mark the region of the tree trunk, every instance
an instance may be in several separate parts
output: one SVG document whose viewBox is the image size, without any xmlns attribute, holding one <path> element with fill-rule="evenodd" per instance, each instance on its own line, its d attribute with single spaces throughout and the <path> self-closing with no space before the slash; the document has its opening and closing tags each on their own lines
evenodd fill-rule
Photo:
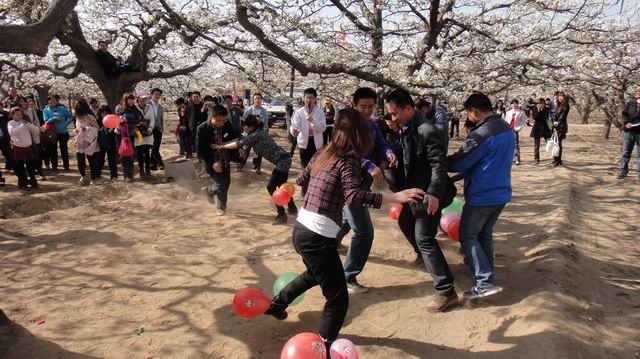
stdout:
<svg viewBox="0 0 640 359">
<path fill-rule="evenodd" d="M 589 118 L 591 113 L 593 109 L 593 97 L 590 93 L 587 98 L 586 102 L 581 113 L 581 120 L 582 124 L 588 124 Z"/>
<path fill-rule="evenodd" d="M 294 92 L 295 73 L 295 68 L 293 67 L 291 67 L 290 87 L 289 96 L 291 100 L 293 100 Z"/>
<path fill-rule="evenodd" d="M 48 85 L 38 85 L 33 88 L 37 91 L 38 101 L 40 108 L 44 108 L 47 104 L 47 100 L 49 95 L 49 92 L 52 86 L 47 84 Z"/>
<path fill-rule="evenodd" d="M 608 140 L 610 136 L 611 126 L 612 124 L 610 120 L 609 119 L 605 119 L 603 135 L 604 139 L 606 139 Z"/>
</svg>

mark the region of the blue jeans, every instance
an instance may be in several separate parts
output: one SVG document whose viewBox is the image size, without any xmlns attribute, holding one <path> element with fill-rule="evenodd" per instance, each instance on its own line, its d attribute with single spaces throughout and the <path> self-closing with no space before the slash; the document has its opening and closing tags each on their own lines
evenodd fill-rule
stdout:
<svg viewBox="0 0 640 359">
<path fill-rule="evenodd" d="M 344 271 L 347 282 L 354 280 L 363 270 L 369 256 L 374 236 L 374 229 L 368 208 L 364 207 L 353 207 L 345 205 L 343 209 L 343 221 L 342 228 L 337 237 L 338 244 L 351 228 L 354 232 L 349 249 L 347 253 L 344 265 Z"/>
<path fill-rule="evenodd" d="M 630 160 L 633 151 L 634 145 L 637 147 L 636 152 L 636 172 L 640 177 L 640 132 L 625 131 L 623 137 L 622 157 L 620 163 L 620 171 L 627 175 Z"/>
<path fill-rule="evenodd" d="M 459 239 L 472 272 L 475 280 L 475 285 L 478 290 L 487 289 L 497 285 L 494 272 L 493 241 L 493 229 L 505 205 L 491 206 L 470 206 L 465 204 L 463 209 L 459 231 Z"/>
</svg>

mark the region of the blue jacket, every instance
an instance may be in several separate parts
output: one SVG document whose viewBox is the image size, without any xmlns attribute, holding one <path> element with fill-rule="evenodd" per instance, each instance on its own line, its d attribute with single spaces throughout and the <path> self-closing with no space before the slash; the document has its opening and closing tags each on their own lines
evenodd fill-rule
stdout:
<svg viewBox="0 0 640 359">
<path fill-rule="evenodd" d="M 464 192 L 466 204 L 472 206 L 495 206 L 509 203 L 512 199 L 511 176 L 511 169 L 515 143 L 515 137 L 514 132 L 506 121 L 502 120 L 498 114 L 487 118 L 472 128 L 466 140 L 460 149 L 454 154 L 448 157 L 449 167 L 449 172 L 460 172 L 464 174 Z"/>
<path fill-rule="evenodd" d="M 51 123 L 55 125 L 57 135 L 58 134 L 63 134 L 68 133 L 67 125 L 73 123 L 74 123 L 74 118 L 70 111 L 64 106 L 58 105 L 54 111 L 49 105 L 43 111 L 43 117 L 45 123 Z M 56 122 L 55 118 L 60 119 Z"/>
<path fill-rule="evenodd" d="M 366 157 L 362 159 L 362 167 L 366 168 L 367 171 L 370 175 L 374 169 L 387 159 L 387 154 L 394 153 L 387 144 L 383 134 L 374 119 L 369 119 L 370 131 L 372 138 L 374 143 Z"/>
</svg>

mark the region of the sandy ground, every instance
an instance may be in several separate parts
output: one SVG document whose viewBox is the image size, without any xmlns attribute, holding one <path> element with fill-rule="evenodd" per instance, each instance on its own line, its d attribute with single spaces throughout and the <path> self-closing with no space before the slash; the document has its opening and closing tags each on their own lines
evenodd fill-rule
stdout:
<svg viewBox="0 0 640 359">
<path fill-rule="evenodd" d="M 263 176 L 247 172 L 233 174 L 228 215 L 220 219 L 198 189 L 210 181 L 203 177 L 195 183 L 162 184 L 158 172 L 156 181 L 78 188 L 76 172 L 63 173 L 42 184 L 42 191 L 26 195 L 15 190 L 15 176 L 6 176 L 11 186 L 0 190 L 0 307 L 15 324 L 0 328 L 0 358 L 276 358 L 287 339 L 300 332 L 317 330 L 323 298 L 318 287 L 310 291 L 300 305 L 290 308 L 289 319 L 281 323 L 268 316 L 247 320 L 235 316 L 230 305 L 235 290 L 252 285 L 270 293 L 275 278 L 282 272 L 303 270 L 302 262 L 291 246 L 291 226 L 271 226 L 274 215 L 263 192 L 271 165 L 265 164 Z M 498 297 L 482 302 L 469 302 L 448 313 L 430 314 L 424 309 L 433 284 L 424 268 L 412 266 L 413 254 L 396 225 L 388 218 L 387 209 L 372 212 L 377 233 L 371 257 L 359 280 L 372 288 L 368 294 L 353 295 L 342 335 L 356 343 L 363 358 L 632 358 L 640 356 L 640 231 L 637 218 L 640 208 L 640 183 L 633 178 L 622 181 L 613 178 L 620 150 L 617 140 L 602 141 L 599 126 L 573 126 L 565 147 L 566 167 L 552 169 L 549 158 L 537 166 L 532 163 L 532 144 L 529 136 L 522 136 L 523 165 L 513 168 L 514 199 L 498 222 L 495 245 L 498 283 L 506 289 Z M 458 245 L 441 235 L 441 243 L 454 274 L 459 294 L 472 285 L 470 274 L 458 251 Z M 175 155 L 177 147 L 173 139 L 165 138 L 164 157 Z M 134 331 L 143 325 L 145 331 L 138 336 Z M 41 326 L 31 322 L 38 319 L 46 321 Z"/>
</svg>

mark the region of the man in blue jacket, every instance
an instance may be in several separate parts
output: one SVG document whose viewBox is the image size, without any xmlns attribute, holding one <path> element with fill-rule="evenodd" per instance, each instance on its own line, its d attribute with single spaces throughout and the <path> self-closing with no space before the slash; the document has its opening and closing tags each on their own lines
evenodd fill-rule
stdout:
<svg viewBox="0 0 640 359">
<path fill-rule="evenodd" d="M 64 169 L 68 171 L 69 167 L 68 141 L 70 137 L 68 131 L 68 125 L 75 122 L 72 114 L 66 107 L 59 104 L 57 96 L 50 96 L 48 99 L 48 105 L 43 111 L 43 116 L 45 124 L 53 124 L 55 127 L 57 135 L 57 143 L 51 146 L 50 150 L 50 154 L 52 169 L 56 172 L 58 165 L 57 145 L 59 143 Z"/>
<path fill-rule="evenodd" d="M 496 285 L 493 261 L 493 229 L 505 205 L 510 202 L 512 197 L 511 178 L 511 167 L 515 144 L 514 133 L 507 122 L 493 112 L 491 101 L 485 94 L 477 93 L 470 96 L 463 104 L 469 119 L 475 124 L 461 148 L 454 154 L 448 157 L 449 171 L 464 173 L 464 187 L 465 203 L 460 223 L 459 238 L 475 280 L 475 286 L 463 294 L 466 299 L 485 297 L 501 292 L 501 288 Z"/>
</svg>

